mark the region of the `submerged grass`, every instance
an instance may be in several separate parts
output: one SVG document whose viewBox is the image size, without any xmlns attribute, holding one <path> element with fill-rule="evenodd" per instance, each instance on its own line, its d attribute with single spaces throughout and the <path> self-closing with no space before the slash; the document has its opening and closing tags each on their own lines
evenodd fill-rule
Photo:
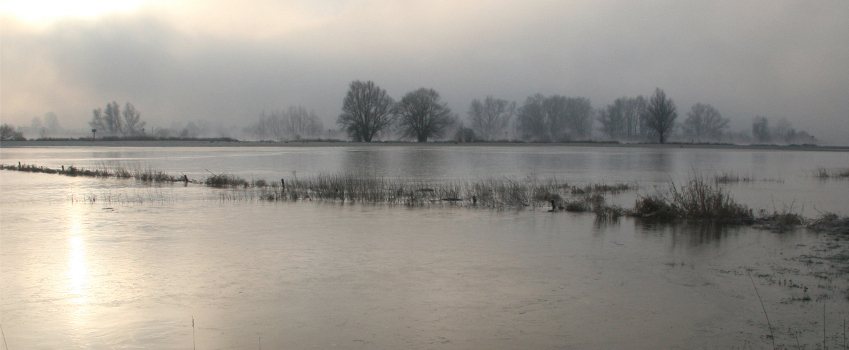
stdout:
<svg viewBox="0 0 849 350">
<path fill-rule="evenodd" d="M 18 165 L 0 165 L 0 169 L 5 170 L 11 170 L 36 173 L 56 174 L 75 177 L 79 176 L 84 177 L 93 177 L 106 178 L 110 177 L 134 179 L 139 181 L 150 182 L 190 182 L 186 176 L 176 177 L 167 174 L 161 171 L 150 168 L 137 168 L 129 169 L 125 167 L 113 167 L 101 166 L 95 169 L 88 169 L 71 165 L 66 167 L 64 165 L 59 168 L 51 168 L 29 164 L 24 164 L 18 163 Z"/>
<path fill-rule="evenodd" d="M 754 181 L 752 177 L 741 177 L 727 173 L 709 177 L 695 174 L 682 186 L 671 182 L 668 192 L 638 197 L 631 209 L 608 205 L 604 196 L 638 189 L 639 185 L 626 183 L 573 186 L 553 180 L 539 181 L 534 176 L 521 179 L 493 178 L 476 181 L 430 182 L 418 180 L 388 178 L 350 174 L 321 174 L 313 177 L 285 179 L 271 183 L 261 179 L 250 181 L 233 174 L 214 173 L 202 180 L 191 180 L 186 176 L 175 177 L 149 167 L 130 169 L 119 166 L 111 167 L 104 165 L 96 169 L 87 169 L 70 166 L 57 169 L 19 163 L 18 165 L 0 165 L 0 169 L 74 176 L 130 178 L 146 182 L 183 182 L 230 190 L 220 194 L 222 200 L 253 200 L 278 201 L 315 200 L 346 202 L 397 204 L 413 206 L 437 204 L 499 209 L 522 208 L 550 208 L 550 211 L 591 212 L 601 219 L 617 219 L 624 215 L 665 222 L 680 221 L 704 221 L 725 223 L 750 224 L 779 231 L 805 224 L 805 218 L 791 210 L 769 213 L 762 211 L 756 219 L 750 208 L 736 202 L 720 184 L 738 181 Z"/>
<path fill-rule="evenodd" d="M 843 169 L 830 170 L 824 168 L 820 168 L 815 171 L 814 176 L 819 179 L 849 179 L 849 168 Z"/>
</svg>

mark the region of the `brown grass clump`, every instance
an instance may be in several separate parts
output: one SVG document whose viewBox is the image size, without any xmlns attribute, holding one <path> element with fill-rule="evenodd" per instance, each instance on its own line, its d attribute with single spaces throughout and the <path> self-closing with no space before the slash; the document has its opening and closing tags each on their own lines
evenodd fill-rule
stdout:
<svg viewBox="0 0 849 350">
<path fill-rule="evenodd" d="M 849 237 L 849 217 L 842 217 L 834 213 L 827 212 L 808 223 L 807 228 L 817 232 L 822 232 L 837 235 L 844 237 Z"/>
<path fill-rule="evenodd" d="M 244 179 L 235 175 L 223 174 L 215 174 L 204 180 L 204 184 L 211 187 L 221 188 L 232 187 L 246 187 L 250 184 Z"/>
<path fill-rule="evenodd" d="M 671 220 L 677 218 L 678 214 L 677 210 L 667 199 L 660 195 L 652 195 L 650 196 L 641 196 L 636 200 L 634 208 L 626 213 L 632 216 L 662 220 Z"/>
<path fill-rule="evenodd" d="M 700 176 L 695 176 L 686 185 L 679 188 L 673 185 L 671 189 L 671 200 L 673 204 L 683 217 L 689 219 L 703 219 L 711 221 L 717 221 L 734 222 L 751 221 L 752 217 L 751 209 L 734 201 L 728 192 L 718 186 L 709 184 L 706 179 Z"/>
<path fill-rule="evenodd" d="M 663 220 L 674 220 L 678 219 L 687 220 L 738 223 L 747 223 L 752 221 L 752 211 L 747 206 L 736 203 L 727 191 L 717 185 L 709 183 L 704 177 L 696 175 L 688 181 L 686 185 L 676 186 L 673 182 L 668 196 L 659 195 L 646 196 L 638 198 L 633 209 L 628 213 L 633 216 Z"/>
</svg>

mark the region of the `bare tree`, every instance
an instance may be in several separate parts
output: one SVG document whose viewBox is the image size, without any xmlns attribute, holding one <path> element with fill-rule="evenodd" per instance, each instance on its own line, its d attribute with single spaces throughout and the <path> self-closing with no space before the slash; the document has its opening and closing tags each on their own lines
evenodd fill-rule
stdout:
<svg viewBox="0 0 849 350">
<path fill-rule="evenodd" d="M 123 128 L 120 112 L 120 107 L 114 100 L 112 103 L 108 103 L 104 113 L 103 119 L 106 125 L 106 129 L 104 131 L 111 135 L 117 135 L 122 132 Z"/>
<path fill-rule="evenodd" d="M 370 142 L 377 133 L 392 126 L 394 119 L 394 100 L 382 89 L 376 86 L 372 81 L 362 82 L 358 80 L 351 83 L 348 93 L 343 101 L 342 114 L 338 117 L 337 122 L 354 140 L 359 141 Z"/>
<path fill-rule="evenodd" d="M 761 116 L 756 116 L 753 121 L 752 128 L 752 135 L 756 142 L 762 143 L 771 142 L 771 135 L 768 118 Z"/>
<path fill-rule="evenodd" d="M 604 110 L 600 111 L 599 116 L 599 121 L 601 124 L 601 129 L 604 134 L 611 138 L 621 138 L 627 136 L 628 126 L 628 122 L 626 118 L 626 112 L 625 99 L 621 98 L 615 100 L 613 104 L 608 105 Z"/>
<path fill-rule="evenodd" d="M 44 115 L 44 125 L 47 130 L 52 133 L 56 133 L 61 131 L 61 127 L 58 118 L 56 114 L 52 112 L 49 112 Z"/>
<path fill-rule="evenodd" d="M 131 103 L 127 102 L 123 114 L 120 107 L 116 101 L 107 104 L 106 110 L 100 108 L 94 109 L 92 118 L 89 124 L 91 127 L 106 136 L 116 136 L 121 135 L 125 136 L 132 135 L 139 135 L 143 133 L 143 129 L 146 123 L 141 121 L 140 117 L 140 113 Z"/>
<path fill-rule="evenodd" d="M 485 140 L 492 140 L 500 135 L 509 124 L 510 120 L 515 112 L 516 106 L 516 102 L 511 102 L 501 99 L 497 99 L 491 96 L 487 96 L 483 102 L 477 99 L 473 100 L 469 109 L 468 114 L 473 130 Z"/>
<path fill-rule="evenodd" d="M 685 135 L 691 136 L 701 139 L 705 138 L 714 140 L 718 140 L 721 136 L 723 131 L 728 128 L 729 119 L 723 117 L 715 108 L 708 104 L 697 103 L 693 105 L 690 112 L 688 112 L 688 118 L 684 121 L 683 126 Z"/>
<path fill-rule="evenodd" d="M 107 124 L 103 117 L 103 111 L 100 107 L 93 110 L 93 114 L 92 119 L 89 123 L 92 129 L 100 132 L 105 134 L 108 133 L 108 129 Z"/>
<path fill-rule="evenodd" d="M 516 126 L 522 139 L 527 140 L 532 140 L 549 141 L 550 137 L 548 131 L 546 112 L 543 104 L 545 97 L 539 93 L 528 97 L 518 112 L 516 122 Z"/>
<path fill-rule="evenodd" d="M 20 141 L 26 140 L 21 132 L 16 131 L 15 127 L 9 124 L 5 124 L 0 125 L 0 140 L 4 141 L 15 140 L 22 140 Z"/>
<path fill-rule="evenodd" d="M 642 95 L 635 98 L 622 97 L 615 100 L 604 109 L 600 111 L 598 120 L 602 124 L 601 131 L 611 138 L 620 138 L 633 139 L 645 134 L 646 130 L 643 116 L 646 108 L 646 100 Z"/>
<path fill-rule="evenodd" d="M 420 89 L 407 93 L 397 105 L 396 110 L 398 121 L 398 125 L 402 133 L 402 137 L 416 138 L 417 142 L 426 142 L 429 137 L 442 137 L 448 127 L 454 124 L 454 119 L 451 114 L 451 111 L 444 102 L 440 101 L 439 93 L 432 89 L 420 88 Z"/>
<path fill-rule="evenodd" d="M 322 134 L 324 128 L 323 124 L 318 118 L 314 112 L 308 112 L 303 106 L 290 106 L 282 120 L 287 135 L 292 138 L 298 140 L 306 136 L 317 136 Z"/>
<path fill-rule="evenodd" d="M 632 139 L 644 136 L 647 134 L 648 130 L 645 124 L 645 119 L 642 117 L 645 115 L 645 111 L 647 107 L 647 102 L 646 98 L 640 95 L 635 98 L 627 98 L 624 103 L 625 111 L 624 113 L 627 127 L 626 128 L 626 135 Z"/>
<path fill-rule="evenodd" d="M 570 137 L 580 137 L 585 138 L 591 135 L 594 111 L 589 99 L 581 97 L 572 97 L 570 98 L 566 98 L 566 125 L 568 129 L 568 133 Z"/>
<path fill-rule="evenodd" d="M 594 111 L 588 99 L 579 97 L 572 98 L 556 95 L 547 97 L 537 94 L 528 98 L 520 110 L 517 119 L 517 124 L 523 139 L 532 139 L 545 141 L 552 140 L 559 141 L 568 140 L 574 137 L 585 137 L 590 135 Z"/>
<path fill-rule="evenodd" d="M 245 129 L 246 132 L 262 139 L 269 137 L 278 141 L 282 141 L 288 139 L 293 139 L 297 140 L 305 137 L 318 136 L 322 134 L 324 129 L 323 123 L 319 119 L 314 112 L 308 112 L 303 106 L 291 106 L 285 111 L 273 111 L 268 114 L 263 111 L 256 123 Z"/>
<path fill-rule="evenodd" d="M 123 113 L 123 129 L 121 130 L 123 135 L 127 136 L 127 135 L 131 136 L 142 135 L 144 132 L 144 127 L 147 123 L 140 120 L 140 114 L 131 103 L 127 102 L 124 108 Z"/>
<path fill-rule="evenodd" d="M 678 116 L 674 102 L 670 99 L 666 98 L 666 94 L 661 89 L 657 88 L 654 94 L 649 100 L 644 116 L 646 126 L 653 134 L 657 136 L 660 143 L 665 143 L 675 124 L 675 120 Z"/>
</svg>

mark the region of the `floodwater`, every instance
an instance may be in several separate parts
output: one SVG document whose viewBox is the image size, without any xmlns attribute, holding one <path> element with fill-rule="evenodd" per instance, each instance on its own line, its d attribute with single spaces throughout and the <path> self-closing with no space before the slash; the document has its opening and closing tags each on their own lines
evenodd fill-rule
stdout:
<svg viewBox="0 0 849 350">
<path fill-rule="evenodd" d="M 82 178 L 0 171 L 0 320 L 6 349 L 293 349 L 332 348 L 351 349 L 724 348 L 769 349 L 773 346 L 817 348 L 842 346 L 843 321 L 849 318 L 849 282 L 824 258 L 834 246 L 831 238 L 801 229 L 779 234 L 747 227 L 649 225 L 629 218 L 604 223 L 587 214 L 553 213 L 533 209 L 501 211 L 450 206 L 412 207 L 307 201 L 274 203 L 246 200 L 221 200 L 224 190 L 195 185 L 144 185 L 132 180 Z M 256 147 L 68 147 L 0 148 L 0 163 L 87 167 L 114 166 L 153 168 L 199 180 L 213 172 L 265 180 L 343 173 L 439 181 L 497 178 L 556 180 L 577 185 L 593 183 L 639 183 L 641 190 L 609 198 L 626 206 L 638 195 L 661 190 L 671 181 L 681 183 L 694 174 L 735 174 L 756 180 L 726 185 L 737 200 L 760 210 L 793 210 L 812 218 L 825 211 L 849 215 L 849 180 L 818 181 L 812 174 L 818 168 L 835 169 L 849 167 L 849 152 L 545 146 L 402 146 Z M 763 313 L 767 311 L 774 339 Z"/>
</svg>

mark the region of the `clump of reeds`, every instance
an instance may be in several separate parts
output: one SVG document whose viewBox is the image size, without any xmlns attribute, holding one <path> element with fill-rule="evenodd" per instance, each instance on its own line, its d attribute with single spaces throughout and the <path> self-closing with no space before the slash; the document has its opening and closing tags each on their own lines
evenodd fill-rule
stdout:
<svg viewBox="0 0 849 350">
<path fill-rule="evenodd" d="M 834 213 L 828 212 L 822 214 L 817 218 L 809 222 L 806 226 L 810 229 L 817 232 L 823 232 L 845 236 L 849 236 L 849 217 L 842 217 Z"/>
<path fill-rule="evenodd" d="M 752 211 L 744 205 L 736 203 L 727 191 L 718 186 L 709 184 L 705 178 L 697 175 L 692 178 L 685 186 L 678 187 L 673 185 L 671 188 L 671 200 L 683 217 L 690 219 L 704 219 L 712 221 L 750 221 L 752 218 Z"/>
<path fill-rule="evenodd" d="M 765 210 L 761 210 L 758 217 L 754 221 L 754 223 L 757 228 L 768 229 L 774 232 L 783 232 L 800 226 L 804 224 L 806 220 L 801 214 L 794 212 L 793 207 L 793 202 L 790 206 L 786 206 L 780 211 L 775 209 L 770 213 Z"/>
<path fill-rule="evenodd" d="M 676 219 L 742 223 L 751 221 L 753 217 L 751 209 L 744 205 L 735 202 L 727 191 L 717 185 L 710 183 L 704 176 L 694 175 L 685 185 L 677 186 L 672 182 L 668 196 L 659 195 L 645 196 L 637 199 L 634 209 L 630 211 L 631 215 L 647 218 L 670 220 Z"/>
<path fill-rule="evenodd" d="M 747 175 L 742 175 L 734 173 L 729 173 L 725 172 L 727 173 L 716 174 L 712 177 L 715 184 L 724 184 L 744 182 L 751 182 L 758 181 L 754 177 Z"/>
<path fill-rule="evenodd" d="M 660 220 L 670 220 L 678 218 L 679 214 L 676 207 L 663 196 L 658 194 L 653 195 L 641 196 L 636 200 L 634 208 L 628 212 L 629 215 L 638 217 L 655 219 Z"/>
<path fill-rule="evenodd" d="M 171 175 L 166 174 L 162 171 L 149 168 L 141 169 L 143 168 L 138 168 L 133 171 L 131 175 L 127 170 L 120 171 L 116 171 L 116 176 L 121 177 L 131 177 L 137 180 L 147 182 L 173 182 L 182 181 L 185 179 L 179 179 Z"/>
<path fill-rule="evenodd" d="M 823 168 L 819 168 L 814 172 L 814 177 L 821 179 L 849 179 L 849 168 L 845 169 L 834 170 L 830 170 Z"/>
<path fill-rule="evenodd" d="M 249 183 L 244 179 L 235 175 L 227 174 L 221 173 L 223 174 L 214 174 L 204 180 L 204 184 L 211 187 L 223 188 L 228 187 L 248 187 Z"/>
</svg>

